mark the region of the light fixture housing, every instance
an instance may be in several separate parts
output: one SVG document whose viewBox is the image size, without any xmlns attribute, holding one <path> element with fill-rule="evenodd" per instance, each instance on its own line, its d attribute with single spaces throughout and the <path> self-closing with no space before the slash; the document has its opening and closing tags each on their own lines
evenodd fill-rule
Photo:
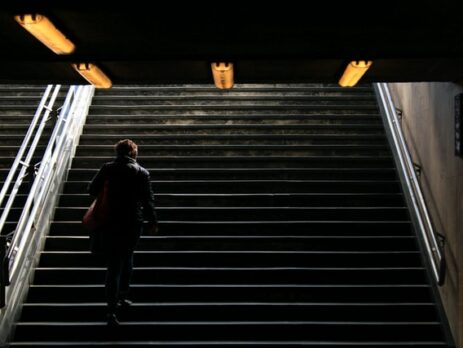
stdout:
<svg viewBox="0 0 463 348">
<path fill-rule="evenodd" d="M 14 17 L 19 24 L 50 49 L 55 53 L 61 55 L 70 54 L 75 51 L 75 46 L 62 32 L 58 30 L 48 18 L 40 14 L 26 14 L 22 15 L 18 15 Z"/>
<path fill-rule="evenodd" d="M 347 66 L 342 76 L 339 81 L 339 85 L 343 87 L 352 87 L 356 85 L 361 78 L 371 66 L 373 62 L 369 61 L 359 60 L 361 61 L 351 61 Z"/>
<path fill-rule="evenodd" d="M 215 86 L 220 89 L 231 89 L 234 84 L 233 67 L 233 63 L 217 62 L 212 62 L 211 67 Z"/>
<path fill-rule="evenodd" d="M 96 87 L 94 88 L 109 88 L 112 86 L 112 82 L 106 74 L 94 64 L 90 63 L 78 63 L 73 65 L 74 69 L 86 79 L 90 83 Z"/>
</svg>

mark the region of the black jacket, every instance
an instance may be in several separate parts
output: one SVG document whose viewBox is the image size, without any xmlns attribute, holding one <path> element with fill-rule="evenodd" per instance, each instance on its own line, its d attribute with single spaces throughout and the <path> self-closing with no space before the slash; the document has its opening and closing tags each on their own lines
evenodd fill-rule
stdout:
<svg viewBox="0 0 463 348">
<path fill-rule="evenodd" d="M 104 186 L 105 180 L 108 180 L 109 203 L 111 227 L 114 234 L 118 230 L 122 233 L 127 233 L 127 229 L 135 229 L 141 225 L 145 218 L 149 224 L 157 223 L 154 201 L 154 197 L 151 185 L 149 172 L 130 157 L 117 157 L 113 162 L 105 163 L 93 179 L 89 186 L 88 190 L 91 195 L 97 196 Z"/>
</svg>

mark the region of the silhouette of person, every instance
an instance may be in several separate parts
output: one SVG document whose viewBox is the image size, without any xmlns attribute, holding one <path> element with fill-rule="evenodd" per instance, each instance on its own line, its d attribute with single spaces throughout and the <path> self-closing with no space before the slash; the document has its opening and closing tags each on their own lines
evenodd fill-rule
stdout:
<svg viewBox="0 0 463 348">
<path fill-rule="evenodd" d="M 107 184 L 109 215 L 109 224 L 100 231 L 103 249 L 103 254 L 107 266 L 105 287 L 107 299 L 107 319 L 108 325 L 118 325 L 117 311 L 118 307 L 127 307 L 132 303 L 128 298 L 130 284 L 133 267 L 133 256 L 135 248 L 142 232 L 144 219 L 148 220 L 148 233 L 155 234 L 158 229 L 153 193 L 150 181 L 150 173 L 136 162 L 138 151 L 137 145 L 131 139 L 124 139 L 115 144 L 116 157 L 113 161 L 104 164 L 89 185 L 88 191 L 93 196 L 97 196 L 104 187 L 106 180 Z"/>
</svg>

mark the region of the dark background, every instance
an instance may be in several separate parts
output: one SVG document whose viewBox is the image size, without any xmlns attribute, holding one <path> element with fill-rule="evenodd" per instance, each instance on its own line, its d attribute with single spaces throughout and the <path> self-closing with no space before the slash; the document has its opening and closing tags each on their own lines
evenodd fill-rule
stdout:
<svg viewBox="0 0 463 348">
<path fill-rule="evenodd" d="M 128 0 L 116 3 L 101 1 L 43 1 L 5 1 L 0 10 L 0 83 L 78 83 L 84 81 L 69 65 L 74 62 L 92 62 L 98 64 L 116 84 L 187 83 L 212 83 L 210 61 L 231 61 L 235 63 L 235 83 L 337 82 L 347 62 L 355 59 L 375 61 L 361 82 L 461 81 L 463 74 L 463 13 L 459 1 L 322 1 L 283 1 L 279 3 L 255 1 L 213 2 L 163 2 L 147 0 Z M 47 15 L 78 47 L 70 56 L 57 56 L 16 23 L 13 18 L 14 14 L 35 12 Z"/>
</svg>

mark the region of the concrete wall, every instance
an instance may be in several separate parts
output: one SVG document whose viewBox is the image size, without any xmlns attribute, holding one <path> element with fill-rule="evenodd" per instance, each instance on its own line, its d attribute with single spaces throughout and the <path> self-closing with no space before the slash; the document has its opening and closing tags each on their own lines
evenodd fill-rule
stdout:
<svg viewBox="0 0 463 348">
<path fill-rule="evenodd" d="M 463 348 L 463 159 L 454 155 L 454 96 L 463 92 L 462 86 L 450 83 L 397 83 L 389 85 L 397 108 L 403 109 L 402 127 L 414 161 L 422 165 L 421 185 L 435 225 L 438 231 L 446 235 L 447 241 L 446 254 L 448 266 L 448 272 L 445 284 L 441 289 L 441 296 L 451 327 L 457 347 Z"/>
</svg>

